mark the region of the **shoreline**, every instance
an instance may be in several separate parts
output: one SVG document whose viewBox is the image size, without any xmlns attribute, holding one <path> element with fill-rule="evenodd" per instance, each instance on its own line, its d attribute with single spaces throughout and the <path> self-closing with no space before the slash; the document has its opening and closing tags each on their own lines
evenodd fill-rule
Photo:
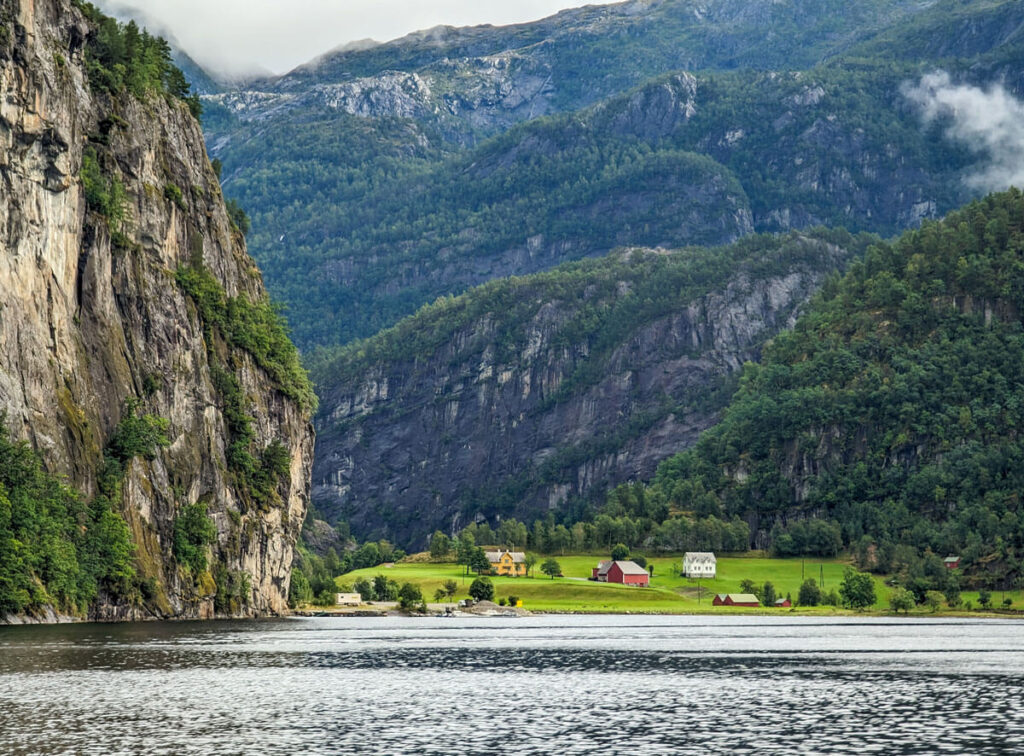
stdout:
<svg viewBox="0 0 1024 756">
<path fill-rule="evenodd" d="M 473 612 L 469 611 L 413 613 L 387 609 L 357 608 L 342 610 L 326 608 L 301 608 L 286 614 L 274 614 L 244 617 L 219 617 L 207 619 L 189 618 L 158 618 L 131 620 L 94 620 L 63 616 L 53 621 L 41 621 L 37 618 L 7 617 L 0 619 L 0 631 L 6 628 L 24 629 L 73 625 L 112 625 L 168 623 L 207 623 L 218 622 L 265 621 L 283 619 L 298 619 L 435 618 L 513 618 L 555 616 L 626 616 L 649 617 L 711 617 L 718 616 L 762 618 L 766 617 L 822 619 L 892 619 L 915 620 L 969 619 L 980 620 L 1024 620 L 1024 610 L 995 610 L 984 612 L 947 612 L 898 614 L 877 611 L 859 612 L 842 610 L 831 612 L 770 611 L 766 610 L 686 611 L 673 612 L 659 611 L 638 611 L 522 610 L 518 613 L 507 611 Z"/>
<path fill-rule="evenodd" d="M 290 616 L 297 618 L 355 618 L 378 617 L 413 618 L 451 617 L 458 618 L 482 617 L 486 618 L 554 616 L 641 616 L 694 617 L 728 616 L 733 617 L 844 618 L 915 619 L 1001 619 L 1024 620 L 1024 610 L 994 610 L 983 612 L 961 611 L 898 613 L 875 611 L 858 612 L 849 610 L 840 610 L 829 612 L 805 612 L 790 610 L 780 611 L 728 608 L 723 611 L 714 610 L 704 611 L 625 611 L 533 610 L 523 609 L 523 615 L 512 612 L 476 612 L 461 610 L 450 612 L 404 612 L 399 610 L 360 608 L 347 609 L 325 608 L 320 609 L 305 608 L 294 610 Z"/>
</svg>

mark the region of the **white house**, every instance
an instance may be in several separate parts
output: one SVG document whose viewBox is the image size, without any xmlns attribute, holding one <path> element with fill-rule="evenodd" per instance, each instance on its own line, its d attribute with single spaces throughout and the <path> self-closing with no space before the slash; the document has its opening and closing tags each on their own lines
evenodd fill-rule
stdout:
<svg viewBox="0 0 1024 756">
<path fill-rule="evenodd" d="M 717 561 L 714 553 L 708 552 L 686 552 L 684 556 L 683 565 L 683 575 L 688 578 L 716 578 Z"/>
<path fill-rule="evenodd" d="M 359 606 L 362 602 L 361 594 L 357 593 L 336 593 L 336 604 L 343 606 Z"/>
</svg>

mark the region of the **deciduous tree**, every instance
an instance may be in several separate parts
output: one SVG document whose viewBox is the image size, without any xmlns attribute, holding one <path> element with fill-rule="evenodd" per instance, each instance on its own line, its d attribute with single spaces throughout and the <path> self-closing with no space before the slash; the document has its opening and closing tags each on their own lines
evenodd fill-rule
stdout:
<svg viewBox="0 0 1024 756">
<path fill-rule="evenodd" d="M 561 574 L 561 568 L 559 562 L 553 558 L 547 558 L 541 566 L 541 570 L 544 574 L 548 575 L 552 578 Z"/>
<path fill-rule="evenodd" d="M 869 607 L 875 603 L 876 598 L 873 580 L 869 574 L 856 571 L 852 568 L 847 568 L 839 588 L 840 597 L 844 606 L 860 611 Z"/>
<path fill-rule="evenodd" d="M 494 587 L 492 581 L 486 577 L 477 577 L 471 584 L 469 590 L 469 595 L 477 601 L 493 600 L 494 596 Z"/>
</svg>

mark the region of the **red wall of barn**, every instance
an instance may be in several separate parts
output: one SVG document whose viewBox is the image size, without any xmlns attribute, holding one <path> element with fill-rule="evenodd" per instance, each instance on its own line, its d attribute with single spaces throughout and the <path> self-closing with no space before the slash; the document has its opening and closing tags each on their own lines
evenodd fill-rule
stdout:
<svg viewBox="0 0 1024 756">
<path fill-rule="evenodd" d="M 648 585 L 649 576 L 645 575 L 624 575 L 620 567 L 616 564 L 609 569 L 607 575 L 608 582 L 636 585 Z"/>
</svg>

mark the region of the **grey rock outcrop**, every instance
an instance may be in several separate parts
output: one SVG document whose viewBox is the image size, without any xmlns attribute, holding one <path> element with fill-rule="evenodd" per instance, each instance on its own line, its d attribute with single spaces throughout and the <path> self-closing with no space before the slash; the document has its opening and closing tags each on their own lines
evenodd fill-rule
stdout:
<svg viewBox="0 0 1024 756">
<path fill-rule="evenodd" d="M 90 30 L 86 19 L 65 0 L 4 0 L 0 5 L 6 40 L 0 47 L 0 403 L 13 433 L 39 449 L 49 467 L 88 497 L 95 494 L 102 452 L 130 399 L 142 401 L 146 411 L 168 419 L 170 444 L 151 461 L 135 458 L 122 484 L 121 512 L 131 531 L 139 576 L 150 584 L 154 594 L 142 605 L 100 601 L 89 612 L 94 619 L 203 618 L 213 617 L 215 586 L 209 573 L 195 579 L 177 566 L 172 556 L 174 519 L 184 505 L 203 501 L 217 527 L 211 558 L 234 574 L 247 576 L 248 593 L 230 613 L 254 615 L 285 612 L 293 550 L 307 507 L 313 438 L 307 410 L 285 396 L 249 354 L 235 349 L 229 356 L 247 400 L 256 444 L 282 443 L 290 453 L 290 472 L 277 491 L 281 504 L 262 508 L 247 506 L 226 466 L 227 431 L 222 398 L 214 386 L 203 327 L 193 305 L 174 280 L 180 265 L 201 261 L 229 296 L 245 295 L 256 302 L 265 296 L 260 274 L 227 216 L 219 184 L 207 158 L 199 125 L 182 102 L 155 95 L 144 99 L 93 93 L 86 81 L 83 44 Z M 99 145 L 112 162 L 105 168 L 124 186 L 126 197 L 125 239 L 115 239 L 105 223 L 88 210 L 80 173 L 89 145 Z M 165 190 L 172 185 L 184 190 L 177 200 Z"/>
<path fill-rule="evenodd" d="M 841 267 L 853 252 L 816 239 L 793 237 L 789 250 L 805 250 L 780 263 L 771 275 L 759 276 L 743 263 L 710 289 L 653 318 L 643 320 L 607 347 L 599 330 L 573 336 L 582 311 L 600 312 L 621 302 L 637 302 L 649 281 L 622 278 L 608 295 L 599 295 L 585 281 L 563 288 L 561 296 L 550 298 L 524 284 L 511 297 L 532 302 L 526 322 L 513 322 L 501 311 L 488 311 L 450 330 L 425 316 L 417 316 L 399 327 L 398 334 L 432 332 L 442 344 L 434 351 L 385 360 L 358 356 L 321 376 L 328 385 L 322 399 L 312 497 L 320 512 L 348 521 L 357 535 L 388 538 L 415 549 L 435 527 L 452 533 L 475 519 L 497 520 L 511 515 L 527 521 L 603 493 L 620 482 L 649 478 L 660 461 L 694 443 L 700 433 L 715 421 L 729 379 L 746 361 L 756 359 L 763 341 L 794 322 L 797 312 L 829 272 Z M 653 255 L 688 254 L 638 250 L 615 254 L 640 259 Z"/>
</svg>

